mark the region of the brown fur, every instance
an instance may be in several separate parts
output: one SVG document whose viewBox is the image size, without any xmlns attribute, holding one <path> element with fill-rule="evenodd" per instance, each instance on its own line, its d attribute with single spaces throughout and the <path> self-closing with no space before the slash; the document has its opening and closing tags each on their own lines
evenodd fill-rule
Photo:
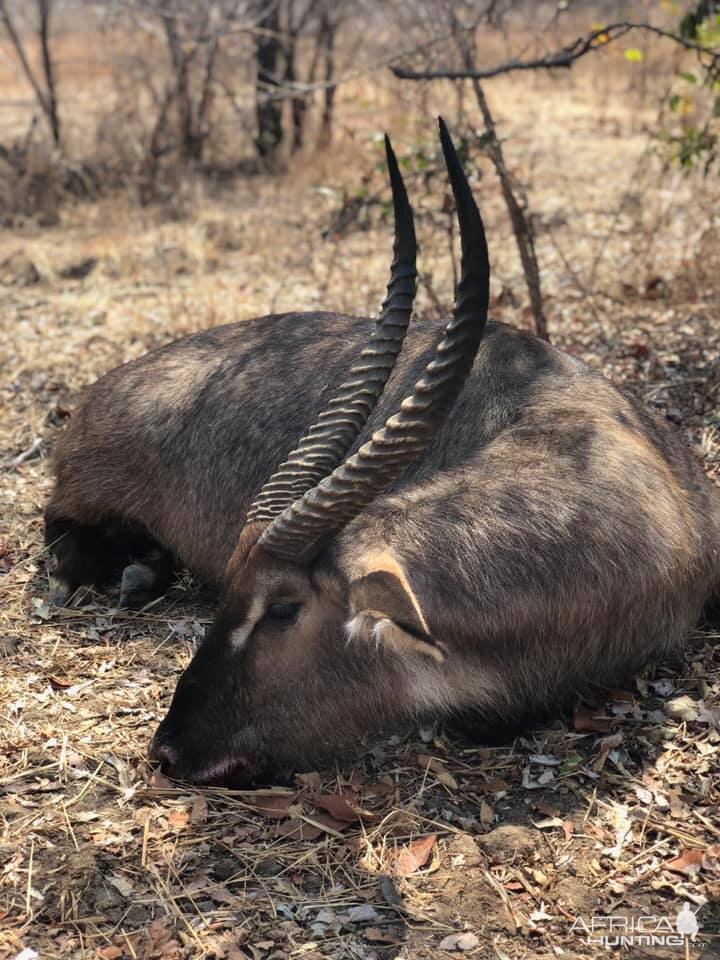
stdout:
<svg viewBox="0 0 720 960">
<path fill-rule="evenodd" d="M 403 477 L 345 528 L 308 570 L 278 561 L 258 551 L 243 552 L 229 566 L 224 602 L 210 636 L 183 678 L 156 741 L 159 754 L 171 743 L 177 772 L 194 779 L 221 768 L 243 781 L 314 765 L 356 744 L 365 735 L 393 728 L 414 716 L 474 713 L 490 726 L 564 706 L 579 690 L 626 682 L 643 663 L 678 649 L 717 586 L 720 569 L 720 497 L 676 432 L 588 368 L 544 343 L 506 327 L 490 325 L 461 398 L 429 448 Z M 426 327 L 409 340 L 380 406 L 365 432 L 375 429 L 407 390 L 429 345 Z M 297 618 L 289 624 L 261 616 L 238 650 L 229 653 L 227 637 L 252 603 L 267 610 L 287 600 L 298 604 Z"/>
</svg>

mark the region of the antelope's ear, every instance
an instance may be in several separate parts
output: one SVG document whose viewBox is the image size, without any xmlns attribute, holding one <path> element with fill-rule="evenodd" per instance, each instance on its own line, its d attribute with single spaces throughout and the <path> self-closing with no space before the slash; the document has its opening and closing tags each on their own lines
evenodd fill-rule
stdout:
<svg viewBox="0 0 720 960">
<path fill-rule="evenodd" d="M 348 625 L 348 634 L 353 639 L 360 639 L 385 645 L 402 655 L 419 653 L 440 662 L 445 661 L 445 648 L 431 636 L 418 599 L 413 591 L 403 570 L 394 558 L 384 557 L 376 567 L 351 582 L 349 589 L 349 596 L 352 618 Z"/>
</svg>

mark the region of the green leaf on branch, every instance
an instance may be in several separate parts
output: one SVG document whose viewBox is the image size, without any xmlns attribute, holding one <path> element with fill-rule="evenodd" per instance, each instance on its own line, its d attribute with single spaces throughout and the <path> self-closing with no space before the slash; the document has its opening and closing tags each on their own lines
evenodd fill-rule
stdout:
<svg viewBox="0 0 720 960">
<path fill-rule="evenodd" d="M 644 58 L 643 51 L 638 48 L 628 48 L 624 51 L 624 55 L 625 59 L 631 62 L 642 62 Z"/>
</svg>

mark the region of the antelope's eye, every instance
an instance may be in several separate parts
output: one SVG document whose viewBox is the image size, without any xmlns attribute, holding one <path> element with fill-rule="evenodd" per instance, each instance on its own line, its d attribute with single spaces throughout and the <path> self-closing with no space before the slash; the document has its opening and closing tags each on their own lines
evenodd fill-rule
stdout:
<svg viewBox="0 0 720 960">
<path fill-rule="evenodd" d="M 295 618 L 300 608 L 300 604 L 287 602 L 279 602 L 268 605 L 266 616 L 274 620 L 283 621 L 290 621 Z"/>
</svg>

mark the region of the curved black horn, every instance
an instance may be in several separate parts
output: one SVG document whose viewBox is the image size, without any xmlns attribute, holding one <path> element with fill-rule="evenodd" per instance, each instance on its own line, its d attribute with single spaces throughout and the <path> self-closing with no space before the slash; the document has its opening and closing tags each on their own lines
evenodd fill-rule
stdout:
<svg viewBox="0 0 720 960">
<path fill-rule="evenodd" d="M 334 535 L 404 471 L 425 449 L 455 401 L 471 368 L 486 325 L 489 295 L 489 258 L 482 220 L 444 122 L 440 117 L 440 138 L 457 208 L 462 248 L 462 275 L 457 291 L 453 318 L 448 324 L 424 375 L 415 385 L 412 395 L 403 401 L 399 411 L 388 419 L 384 427 L 331 474 L 289 507 L 264 532 L 257 543 L 275 556 L 298 562 L 310 561 L 328 538 Z"/>
<path fill-rule="evenodd" d="M 271 520 L 325 477 L 342 461 L 360 433 L 377 402 L 392 371 L 406 334 L 416 290 L 416 258 L 417 250 L 413 215 L 402 176 L 390 140 L 386 134 L 385 146 L 393 200 L 395 225 L 394 256 L 387 292 L 376 326 L 367 345 L 351 368 L 347 379 L 315 423 L 257 495 L 248 513 L 247 521 Z"/>
</svg>

